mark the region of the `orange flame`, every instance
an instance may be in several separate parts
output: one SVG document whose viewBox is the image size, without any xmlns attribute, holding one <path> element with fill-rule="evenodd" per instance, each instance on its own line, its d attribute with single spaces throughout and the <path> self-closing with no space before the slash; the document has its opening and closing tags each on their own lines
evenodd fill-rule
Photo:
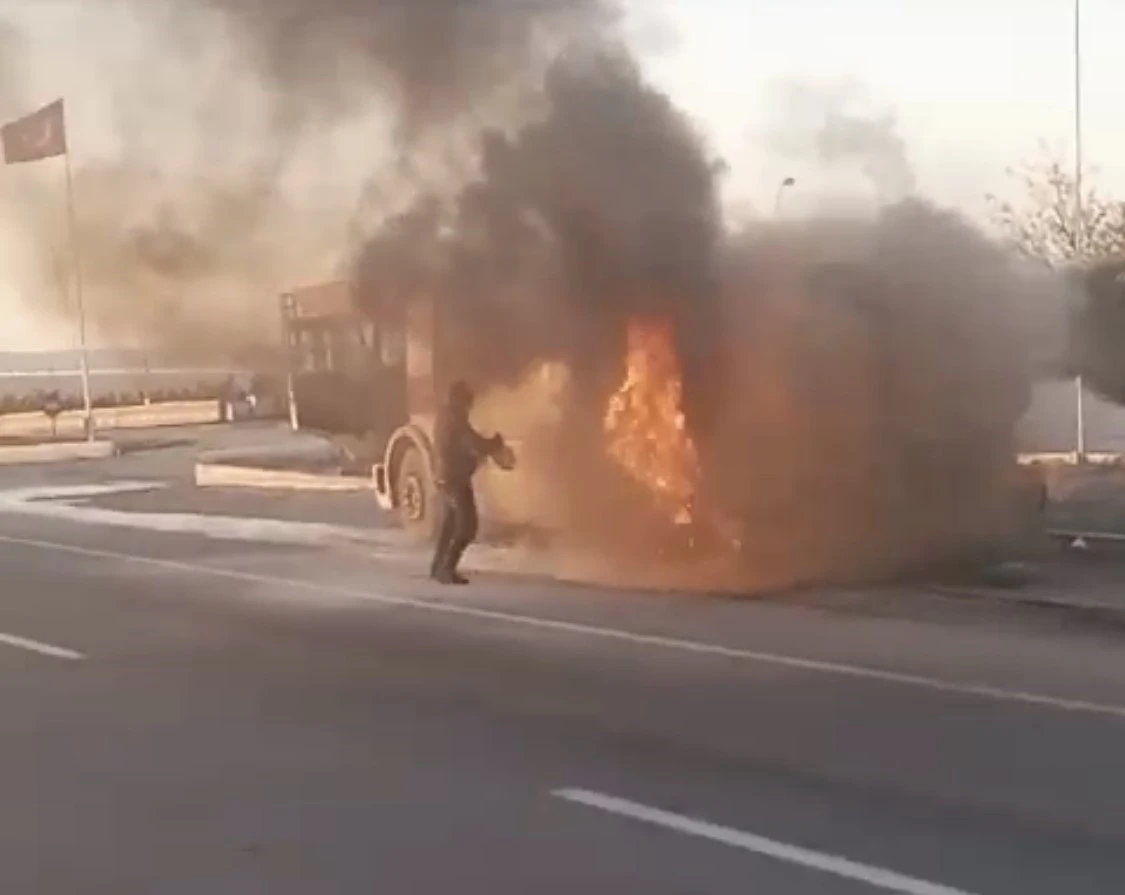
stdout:
<svg viewBox="0 0 1125 895">
<path fill-rule="evenodd" d="M 635 319 L 628 323 L 625 379 L 609 400 L 604 420 L 608 453 L 632 478 L 647 488 L 675 522 L 685 524 L 692 520 L 692 503 L 699 476 L 699 463 L 695 445 L 688 433 L 682 408 L 682 381 L 680 365 L 675 350 L 671 325 L 661 321 Z"/>
</svg>

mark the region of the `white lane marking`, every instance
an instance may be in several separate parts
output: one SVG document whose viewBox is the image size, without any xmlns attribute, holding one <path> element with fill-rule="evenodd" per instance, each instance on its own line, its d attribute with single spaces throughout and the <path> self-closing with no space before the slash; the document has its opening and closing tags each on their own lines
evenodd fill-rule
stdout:
<svg viewBox="0 0 1125 895">
<path fill-rule="evenodd" d="M 419 598 L 386 596 L 359 589 L 327 585 L 311 581 L 220 568 L 174 560 L 143 556 L 43 540 L 0 535 L 0 542 L 102 559 L 109 559 L 189 574 L 207 576 L 364 600 L 391 608 L 401 608 L 476 619 L 694 654 L 703 655 L 917 688 L 957 695 L 1125 720 L 1125 705 L 1071 699 L 980 684 L 963 683 L 863 666 L 758 651 L 605 627 Z"/>
<path fill-rule="evenodd" d="M 619 798 L 581 789 L 559 789 L 551 793 L 554 797 L 685 834 L 743 849 L 781 861 L 867 884 L 875 888 L 904 895 L 972 895 L 965 891 L 900 874 L 892 871 L 782 842 Z"/>
<path fill-rule="evenodd" d="M 14 635 L 4 633 L 0 633 L 0 644 L 6 645 L 55 658 L 74 661 L 85 659 L 83 654 L 69 649 Z"/>
<path fill-rule="evenodd" d="M 120 494 L 141 493 L 163 490 L 168 487 L 168 483 L 163 481 L 120 480 L 115 482 L 101 483 L 75 483 L 51 486 L 38 486 L 0 490 L 0 499 L 4 504 L 52 500 L 64 501 Z"/>
</svg>

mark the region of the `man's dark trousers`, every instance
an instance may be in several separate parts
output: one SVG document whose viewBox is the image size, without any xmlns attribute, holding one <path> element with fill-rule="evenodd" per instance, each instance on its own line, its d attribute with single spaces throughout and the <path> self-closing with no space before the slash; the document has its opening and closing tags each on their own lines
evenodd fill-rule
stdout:
<svg viewBox="0 0 1125 895">
<path fill-rule="evenodd" d="M 466 549 L 476 538 L 479 522 L 474 492 L 471 484 L 441 488 L 443 515 L 431 568 L 431 576 L 440 579 L 453 578 L 457 573 L 458 566 Z"/>
</svg>

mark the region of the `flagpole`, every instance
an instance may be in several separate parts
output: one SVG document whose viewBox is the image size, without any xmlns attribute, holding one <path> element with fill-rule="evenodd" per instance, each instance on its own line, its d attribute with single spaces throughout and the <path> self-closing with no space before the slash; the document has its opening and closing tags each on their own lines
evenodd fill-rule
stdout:
<svg viewBox="0 0 1125 895">
<path fill-rule="evenodd" d="M 68 134 L 68 143 L 64 155 L 67 209 L 72 256 L 75 297 L 78 320 L 80 365 L 83 398 L 84 424 L 87 440 L 94 440 L 94 432 L 87 338 L 87 332 L 84 302 L 81 256 L 73 193 L 73 181 Z"/>
</svg>

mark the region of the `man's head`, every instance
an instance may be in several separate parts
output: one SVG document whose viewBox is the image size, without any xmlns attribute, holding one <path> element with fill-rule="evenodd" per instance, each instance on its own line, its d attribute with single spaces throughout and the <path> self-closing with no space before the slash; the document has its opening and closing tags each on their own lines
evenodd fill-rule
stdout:
<svg viewBox="0 0 1125 895">
<path fill-rule="evenodd" d="M 472 407 L 474 400 L 474 395 L 472 390 L 468 384 L 462 380 L 458 380 L 452 384 L 449 391 L 448 400 L 450 407 L 460 410 L 467 411 Z"/>
</svg>

